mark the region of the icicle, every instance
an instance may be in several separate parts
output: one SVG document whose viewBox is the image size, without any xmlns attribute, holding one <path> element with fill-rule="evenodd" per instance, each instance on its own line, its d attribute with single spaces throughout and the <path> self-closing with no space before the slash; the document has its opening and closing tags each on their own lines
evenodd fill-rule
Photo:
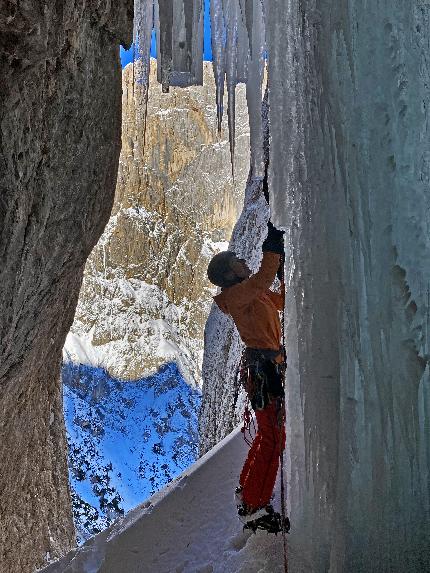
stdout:
<svg viewBox="0 0 430 573">
<path fill-rule="evenodd" d="M 229 137 L 232 172 L 234 172 L 235 127 L 235 91 L 237 83 L 238 38 L 238 26 L 239 8 L 236 0 L 225 0 L 226 27 L 226 78 L 228 97 L 228 108 L 227 112 L 228 116 Z"/>
<path fill-rule="evenodd" d="M 250 51 L 249 42 L 249 36 L 246 24 L 246 19 L 242 15 L 240 9 L 238 10 L 237 33 L 237 53 L 236 66 L 237 72 L 236 83 L 246 83 L 248 74 L 248 67 Z"/>
<path fill-rule="evenodd" d="M 213 66 L 216 88 L 217 120 L 218 132 L 221 132 L 223 112 L 224 85 L 225 79 L 225 61 L 226 39 L 225 23 L 222 0 L 211 0 L 210 8 L 211 26 L 212 33 L 211 38 L 213 62 Z"/>
<path fill-rule="evenodd" d="M 221 130 L 223 111 L 224 81 L 227 81 L 228 101 L 228 115 L 229 137 L 232 170 L 234 173 L 235 125 L 235 91 L 237 83 L 246 82 L 248 70 L 248 63 L 250 50 L 249 46 L 250 42 L 247 27 L 247 0 L 211 0 L 212 47 L 213 57 L 213 64 L 216 87 L 218 131 Z"/>
<path fill-rule="evenodd" d="M 169 91 L 170 79 L 170 75 L 172 68 L 172 39 L 173 17 L 173 0 L 163 0 L 158 2 L 158 26 L 156 32 L 159 45 L 159 56 L 157 64 L 157 79 L 162 86 L 162 90 L 165 94 Z"/>
<path fill-rule="evenodd" d="M 134 37 L 133 72 L 133 91 L 135 100 L 136 114 L 138 125 L 143 127 L 143 148 L 145 143 L 146 123 L 147 105 L 149 86 L 150 62 L 150 53 L 151 39 L 154 20 L 154 0 L 136 0 L 134 7 Z M 144 150 L 142 148 L 142 155 Z"/>
<path fill-rule="evenodd" d="M 249 54 L 249 42 L 245 19 L 242 14 L 241 9 L 237 0 L 224 0 L 224 7 L 226 34 L 226 57 L 225 62 L 226 78 L 228 94 L 228 114 L 229 136 L 232 170 L 234 171 L 235 129 L 235 95 L 236 85 L 240 82 L 246 82 Z"/>
<path fill-rule="evenodd" d="M 248 73 L 246 85 L 246 93 L 248 108 L 250 131 L 250 144 L 252 173 L 254 177 L 264 177 L 262 118 L 261 114 L 262 96 L 262 85 L 264 69 L 265 35 L 261 0 L 252 0 L 252 6 L 251 2 L 247 2 L 246 24 L 253 27 L 248 29 L 248 35 L 250 39 L 250 57 L 248 65 Z"/>
<path fill-rule="evenodd" d="M 257 2 L 254 0 L 245 0 L 245 10 L 244 15 L 246 28 L 248 32 L 249 47 L 250 53 L 251 58 L 252 56 L 252 51 L 253 25 L 254 13 L 258 12 L 258 9 L 262 10 L 262 0 L 257 0 Z M 256 5 L 259 4 L 259 7 Z M 243 8 L 242 11 L 243 14 Z"/>
<path fill-rule="evenodd" d="M 161 83 L 164 92 L 168 91 L 170 85 L 185 87 L 191 85 L 201 85 L 203 80 L 203 11 L 202 0 L 165 0 L 158 2 L 159 22 L 157 33 L 160 58 L 157 79 Z"/>
</svg>

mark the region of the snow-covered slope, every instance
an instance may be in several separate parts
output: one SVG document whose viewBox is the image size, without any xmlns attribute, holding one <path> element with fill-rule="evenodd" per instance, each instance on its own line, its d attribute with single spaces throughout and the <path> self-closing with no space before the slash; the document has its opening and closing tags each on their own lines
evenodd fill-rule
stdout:
<svg viewBox="0 0 430 573">
<path fill-rule="evenodd" d="M 197 432 L 197 413 L 200 402 L 200 394 L 187 384 L 174 363 L 167 364 L 152 376 L 134 381 L 124 381 L 111 377 L 104 369 L 70 363 L 63 366 L 64 407 L 69 451 L 69 467 L 75 523 L 79 542 L 103 530 L 118 517 L 137 505 L 172 479 L 196 460 L 198 443 Z"/>
<path fill-rule="evenodd" d="M 163 490 L 152 497 L 104 532 L 94 537 L 79 549 L 70 553 L 60 561 L 45 569 L 44 573 L 279 573 L 284 572 L 282 536 L 267 535 L 261 532 L 254 534 L 242 531 L 242 526 L 237 518 L 233 493 L 247 448 L 240 431 L 236 429 L 221 442 Z M 295 573 L 312 573 L 305 563 L 305 558 L 294 550 L 294 529 L 289 538 L 289 563 Z M 275 506 L 279 503 L 279 489 L 277 484 Z"/>
</svg>

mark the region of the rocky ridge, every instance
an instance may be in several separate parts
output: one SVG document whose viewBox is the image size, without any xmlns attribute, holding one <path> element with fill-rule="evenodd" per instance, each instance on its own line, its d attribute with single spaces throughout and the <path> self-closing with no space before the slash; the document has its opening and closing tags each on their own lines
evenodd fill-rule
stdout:
<svg viewBox="0 0 430 573">
<path fill-rule="evenodd" d="M 156 81 L 156 62 L 152 60 L 146 129 L 144 134 L 141 115 L 135 105 L 136 97 L 133 86 L 133 64 L 128 65 L 123 71 L 123 114 L 122 147 L 115 200 L 111 218 L 99 242 L 88 259 L 74 323 L 67 341 L 65 355 L 72 360 L 105 367 L 113 376 L 135 379 L 153 372 L 164 362 L 176 361 L 187 381 L 200 386 L 201 359 L 203 348 L 203 331 L 213 291 L 205 273 L 208 260 L 217 251 L 226 247 L 234 224 L 241 209 L 249 164 L 249 132 L 244 86 L 239 87 L 236 108 L 237 119 L 234 181 L 232 175 L 227 128 L 219 135 L 216 128 L 215 88 L 211 63 L 204 63 L 204 85 L 183 89 L 173 88 L 165 95 Z"/>
</svg>

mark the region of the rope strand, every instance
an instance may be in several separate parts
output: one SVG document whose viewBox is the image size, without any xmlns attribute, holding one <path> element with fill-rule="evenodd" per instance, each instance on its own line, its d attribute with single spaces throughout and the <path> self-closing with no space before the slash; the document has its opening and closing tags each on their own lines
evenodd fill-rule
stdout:
<svg viewBox="0 0 430 573">
<path fill-rule="evenodd" d="M 280 452 L 280 460 L 281 472 L 280 476 L 281 480 L 281 504 L 282 526 L 284 561 L 284 572 L 288 573 L 288 551 L 287 540 L 285 528 L 287 518 L 286 511 L 286 492 L 284 474 L 284 454 L 282 446 Z M 280 426 L 281 438 L 286 421 L 285 396 L 285 374 L 287 365 L 286 361 L 285 340 L 285 286 L 283 292 L 283 302 L 284 310 L 282 311 L 281 322 L 281 337 L 284 356 L 284 362 L 282 370 L 282 380 L 283 394 L 281 398 L 281 422 Z M 282 267 L 281 274 L 281 281 L 284 285 L 285 278 L 284 273 L 285 261 L 284 257 L 281 257 L 281 263 Z"/>
</svg>

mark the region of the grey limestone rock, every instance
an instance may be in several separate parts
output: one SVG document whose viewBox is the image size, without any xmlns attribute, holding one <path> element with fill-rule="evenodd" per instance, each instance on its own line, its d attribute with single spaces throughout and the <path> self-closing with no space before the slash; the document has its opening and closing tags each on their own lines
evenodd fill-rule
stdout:
<svg viewBox="0 0 430 573">
<path fill-rule="evenodd" d="M 0 122 L 1 126 L 0 189 L 0 570 L 10 573 L 27 572 L 70 549 L 74 542 L 69 493 L 59 371 L 64 340 L 72 322 L 86 259 L 108 220 L 113 200 L 121 141 L 121 74 L 118 45 L 131 42 L 133 6 L 131 0 L 84 2 L 68 0 L 50 3 L 29 0 L 25 2 L 9 1 L 0 3 Z"/>
</svg>

